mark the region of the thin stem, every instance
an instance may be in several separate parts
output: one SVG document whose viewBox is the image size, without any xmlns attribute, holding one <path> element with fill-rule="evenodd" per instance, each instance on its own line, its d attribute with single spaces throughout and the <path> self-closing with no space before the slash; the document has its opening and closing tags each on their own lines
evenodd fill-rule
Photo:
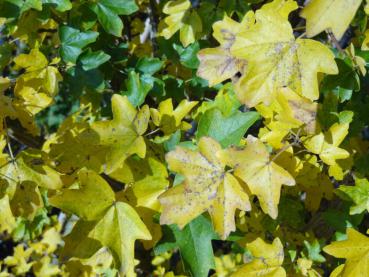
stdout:
<svg viewBox="0 0 369 277">
<path fill-rule="evenodd" d="M 286 145 L 278 151 L 275 155 L 270 161 L 269 163 L 271 163 L 275 161 L 279 156 L 289 148 L 294 146 L 298 143 L 294 142 Z"/>
<path fill-rule="evenodd" d="M 158 128 L 144 135 L 146 137 L 156 133 L 160 131 L 160 128 Z"/>
</svg>

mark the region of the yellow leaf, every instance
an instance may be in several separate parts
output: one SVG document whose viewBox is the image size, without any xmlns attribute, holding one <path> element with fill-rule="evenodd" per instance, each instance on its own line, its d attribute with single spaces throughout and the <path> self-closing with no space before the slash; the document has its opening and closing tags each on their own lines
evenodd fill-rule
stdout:
<svg viewBox="0 0 369 277">
<path fill-rule="evenodd" d="M 94 133 L 98 135 L 98 141 L 91 138 L 91 143 L 103 147 L 106 152 L 105 173 L 109 174 L 121 166 L 125 159 L 131 155 L 136 154 L 142 158 L 145 156 L 146 150 L 146 145 L 142 134 L 146 131 L 149 119 L 149 109 L 147 105 L 143 106 L 140 111 L 136 111 L 136 110 L 129 101 L 127 97 L 116 94 L 112 98 L 112 107 L 113 119 L 109 121 L 104 121 L 94 122 L 91 126 L 91 130 L 90 134 L 86 134 L 87 137 Z"/>
<path fill-rule="evenodd" d="M 63 210 L 77 215 L 81 218 L 89 221 L 101 218 L 103 215 L 115 201 L 115 195 L 113 191 L 105 180 L 93 171 L 82 169 L 78 173 L 80 189 L 65 189 L 59 194 L 54 196 L 49 199 L 50 204 Z"/>
<path fill-rule="evenodd" d="M 245 211 L 250 209 L 250 204 L 247 195 L 235 177 L 224 171 L 225 164 L 218 159 L 216 155 L 221 149 L 220 144 L 211 138 L 204 137 L 199 140 L 198 151 L 191 150 L 179 147 L 165 155 L 170 169 L 184 176 L 185 178 L 184 183 L 173 187 L 160 196 L 159 200 L 163 207 L 163 211 L 160 220 L 160 224 L 178 224 L 181 229 L 194 218 L 206 211 L 210 212 L 215 229 L 220 236 L 225 239 L 231 231 L 235 231 L 235 226 L 234 215 L 237 208 Z"/>
<path fill-rule="evenodd" d="M 250 192 L 258 197 L 261 207 L 265 213 L 268 213 L 274 220 L 278 214 L 278 205 L 280 197 L 281 185 L 295 186 L 295 180 L 288 172 L 271 160 L 270 155 L 262 142 L 253 136 L 249 135 L 247 138 L 247 146 L 243 149 L 233 147 L 223 151 L 219 155 L 220 159 L 230 166 L 234 168 L 234 175 L 242 179 L 247 185 L 250 190 Z"/>
<path fill-rule="evenodd" d="M 36 48 L 31 50 L 29 54 L 22 54 L 14 58 L 14 61 L 17 66 L 25 69 L 25 73 L 21 74 L 17 80 L 14 89 L 14 98 L 11 102 L 3 96 L 0 102 L 8 103 L 7 107 L 8 111 L 10 103 L 16 114 L 6 114 L 6 116 L 15 117 L 19 120 L 23 127 L 27 129 L 32 135 L 37 135 L 39 131 L 34 121 L 34 116 L 52 104 L 53 98 L 58 92 L 58 83 L 62 80 L 62 76 L 54 65 L 49 65 L 47 58 Z"/>
<path fill-rule="evenodd" d="M 61 271 L 59 268 L 57 264 L 54 264 L 49 256 L 45 256 L 35 262 L 32 267 L 33 269 L 33 271 L 37 277 L 46 277 L 57 276 Z"/>
<path fill-rule="evenodd" d="M 361 4 L 362 0 L 347 0 L 343 1 L 339 0 L 311 0 L 307 5 L 301 12 L 301 16 L 306 19 L 306 32 L 308 37 L 312 37 L 320 33 L 325 30 L 331 30 L 337 39 L 340 40 L 349 26 Z"/>
<path fill-rule="evenodd" d="M 48 64 L 48 61 L 44 55 L 36 48 L 37 49 L 32 49 L 29 54 L 21 54 L 13 59 L 16 65 L 23 68 L 28 72 L 34 71 L 45 68 Z"/>
<path fill-rule="evenodd" d="M 79 169 L 84 167 L 99 172 L 103 171 L 102 166 L 105 160 L 106 153 L 103 147 L 91 144 L 91 141 L 97 143 L 98 139 L 98 135 L 91 132 L 88 120 L 92 114 L 88 111 L 82 109 L 65 119 L 58 129 L 57 133 L 50 137 L 45 143 L 43 147 L 48 153 L 48 157 L 53 165 L 59 172 L 71 175 L 75 174 Z M 68 148 L 68 152 L 64 150 Z"/>
<path fill-rule="evenodd" d="M 223 49 L 222 47 L 217 47 L 215 48 L 209 48 L 203 49 L 199 51 L 198 56 L 200 63 L 197 75 L 204 79 L 208 80 L 210 87 L 220 83 L 228 79 L 233 77 L 240 72 L 244 72 L 247 64 L 246 60 L 234 58 L 227 49 Z"/>
<path fill-rule="evenodd" d="M 369 238 L 363 235 L 354 229 L 348 227 L 347 232 L 348 239 L 341 241 L 336 241 L 328 245 L 323 248 L 324 252 L 325 252 L 337 258 L 342 258 L 346 259 L 345 265 L 342 269 L 340 276 L 345 277 L 351 277 L 364 276 L 368 272 L 369 252 Z"/>
<path fill-rule="evenodd" d="M 259 138 L 263 141 L 268 143 L 275 148 L 282 148 L 284 143 L 284 138 L 290 133 L 292 129 L 299 129 L 300 133 L 315 134 L 318 129 L 319 131 L 319 126 L 316 119 L 317 115 L 318 104 L 297 94 L 288 88 L 281 88 L 275 93 L 275 97 L 270 105 L 260 104 L 256 106 L 257 111 L 265 118 L 265 127 L 260 129 L 259 134 Z"/>
<path fill-rule="evenodd" d="M 40 46 L 43 41 L 47 38 L 51 40 L 55 40 L 57 36 L 57 32 L 47 32 L 45 31 L 41 32 L 38 30 L 56 30 L 59 24 L 52 19 L 45 18 L 42 20 L 40 20 L 39 12 L 35 10 L 29 10 L 22 14 L 13 32 L 11 33 L 13 37 L 18 38 L 22 41 L 26 42 L 27 45 L 31 47 L 36 47 Z"/>
<path fill-rule="evenodd" d="M 182 100 L 177 107 L 173 109 L 172 99 L 170 98 L 164 101 L 160 102 L 158 109 L 150 108 L 150 112 L 154 125 L 155 125 L 161 128 L 165 135 L 169 135 L 181 128 L 185 130 L 189 128 L 183 128 L 183 120 L 198 102 L 194 101 Z"/>
<path fill-rule="evenodd" d="M 349 123 L 339 124 L 335 122 L 330 128 L 326 134 L 320 133 L 316 135 L 302 138 L 303 143 L 307 150 L 313 153 L 318 155 L 323 162 L 331 167 L 329 171 L 330 175 L 334 175 L 340 177 L 339 166 L 336 160 L 348 158 L 350 156 L 349 152 L 344 149 L 338 147 L 344 139 L 348 133 Z"/>
<path fill-rule="evenodd" d="M 15 247 L 14 248 L 14 252 L 12 256 L 8 256 L 4 259 L 4 263 L 8 266 L 12 267 L 12 271 L 17 275 L 23 275 L 29 271 L 29 270 L 32 266 L 34 262 L 30 262 L 28 261 L 33 251 L 31 248 L 24 249 L 24 244 L 19 244 Z"/>
<path fill-rule="evenodd" d="M 199 16 L 195 10 L 190 9 L 192 3 L 188 0 L 175 0 L 167 2 L 163 8 L 163 13 L 168 15 L 161 23 L 159 26 L 160 31 L 158 36 L 162 36 L 166 39 L 171 38 L 179 29 L 180 33 L 180 40 L 184 47 L 186 47 L 190 44 L 194 42 L 198 34 L 202 32 L 202 24 L 201 20 Z"/>
<path fill-rule="evenodd" d="M 330 277 L 342 277 L 342 272 L 344 268 L 344 266 L 346 265 L 342 264 L 338 266 L 331 272 Z"/>
<path fill-rule="evenodd" d="M 46 164 L 42 157 L 42 152 L 38 150 L 34 149 L 30 149 L 26 151 L 21 151 L 17 156 L 14 162 L 9 161 L 7 164 L 1 166 L 0 171 L 1 175 L 0 176 L 5 180 L 11 185 L 15 185 L 22 182 L 27 181 L 33 182 L 38 186 L 43 187 L 47 189 L 60 189 L 63 185 L 60 174 L 55 170 Z"/>
<path fill-rule="evenodd" d="M 169 184 L 168 179 L 167 181 L 168 174 L 164 160 L 164 151 L 159 147 L 161 146 L 148 141 L 148 150 L 145 159 L 138 159 L 135 157 L 128 158 L 120 168 L 110 174 L 109 176 L 121 182 L 126 184 L 126 188 L 121 199 L 129 203 L 134 206 L 147 208 L 159 212 L 161 209 L 160 204 L 158 200 L 158 196 L 165 191 Z"/>
<path fill-rule="evenodd" d="M 13 105 L 16 111 L 24 111 L 30 114 L 31 117 L 35 115 L 47 107 L 51 104 L 53 100 L 51 97 L 44 93 L 36 91 L 34 88 L 25 86 L 21 88 L 18 86 L 14 93 L 16 97 L 13 101 Z"/>
<path fill-rule="evenodd" d="M 39 254 L 47 253 L 51 253 L 55 252 L 58 247 L 59 246 L 63 244 L 63 241 L 60 232 L 60 228 L 57 226 L 54 227 L 50 228 L 43 233 L 42 236 L 42 240 L 38 242 L 32 243 L 31 242 L 30 246 L 33 250 Z"/>
<path fill-rule="evenodd" d="M 96 173 L 92 171 L 82 170 L 79 176 L 82 188 L 78 190 L 71 189 L 63 191 L 61 195 L 54 196 L 50 199 L 50 203 L 68 212 L 74 213 L 82 218 L 74 227 L 72 231 L 65 240 L 66 244 L 61 255 L 63 257 L 68 256 L 72 256 L 80 258 L 88 258 L 102 246 L 106 246 L 112 251 L 117 266 L 122 274 L 126 274 L 126 276 L 133 276 L 134 268 L 134 243 L 136 239 L 151 240 L 151 235 L 137 213 L 131 206 L 126 203 L 116 201 L 114 193 L 108 184 Z"/>
<path fill-rule="evenodd" d="M 4 95 L 5 90 L 7 90 L 11 85 L 10 79 L 2 77 L 0 77 L 0 132 L 2 131 L 4 126 L 3 126 L 5 118 L 10 117 L 8 118 L 15 119 L 17 115 L 17 111 L 15 110 L 13 106 L 12 99 L 8 96 Z"/>
<path fill-rule="evenodd" d="M 16 226 L 15 218 L 14 217 L 10 208 L 9 199 L 8 195 L 4 195 L 0 200 L 0 231 L 1 233 L 6 232 L 10 234 Z"/>
<path fill-rule="evenodd" d="M 335 63 L 333 53 L 324 45 L 317 41 L 306 39 L 295 39 L 292 28 L 286 17 L 286 12 L 291 9 L 283 10 L 282 14 L 275 11 L 267 6 L 276 3 L 272 3 L 265 5 L 255 13 L 256 23 L 249 29 L 239 33 L 231 49 L 231 54 L 237 58 L 246 59 L 248 63 L 247 72 L 236 84 L 236 91 L 241 102 L 252 107 L 262 102 L 266 104 L 270 104 L 274 98 L 274 94 L 280 87 L 288 87 L 300 95 L 311 100 L 316 100 L 319 96 L 317 73 L 321 72 L 330 74 L 334 74 L 338 73 L 338 69 Z"/>
<path fill-rule="evenodd" d="M 235 58 L 231 55 L 230 50 L 236 38 L 236 35 L 242 30 L 248 29 L 253 24 L 253 12 L 248 12 L 244 17 L 241 23 L 235 21 L 226 15 L 225 16 L 222 21 L 215 22 L 213 25 L 213 35 L 220 44 L 220 46 L 215 48 L 207 48 L 199 51 L 198 56 L 200 63 L 197 74 L 199 76 L 209 81 L 209 86 L 213 86 L 235 76 L 238 72 L 242 73 L 245 71 L 247 62 L 243 59 L 239 59 Z"/>
<path fill-rule="evenodd" d="M 121 182 L 126 184 L 125 189 L 117 193 L 116 198 L 121 201 L 126 202 L 133 206 L 151 233 L 153 238 L 151 241 L 144 241 L 143 244 L 146 249 L 151 249 L 162 236 L 161 227 L 154 219 L 154 214 L 161 211 L 161 206 L 158 199 L 159 195 L 163 193 L 170 183 L 167 179 L 168 175 L 164 159 L 164 152 L 160 145 L 149 142 L 147 143 L 148 149 L 145 159 L 140 159 L 136 157 L 130 157 L 124 162 L 123 166 L 112 173 L 109 176 Z"/>
<path fill-rule="evenodd" d="M 136 239 L 151 240 L 151 236 L 150 233 L 133 208 L 127 204 L 122 202 L 116 202 L 106 213 L 102 219 L 98 221 L 95 227 L 88 235 L 90 238 L 98 240 L 104 246 L 109 247 L 117 258 L 116 260 L 120 273 L 128 277 L 135 276 L 134 271 L 134 243 Z"/>
<path fill-rule="evenodd" d="M 282 266 L 284 255 L 283 246 L 279 238 L 274 239 L 272 244 L 265 243 L 262 239 L 258 238 L 252 242 L 247 244 L 247 249 L 252 253 L 253 259 L 251 262 L 244 265 L 237 271 L 231 275 L 232 277 L 257 276 L 280 277 L 286 277 L 286 272 Z"/>
</svg>

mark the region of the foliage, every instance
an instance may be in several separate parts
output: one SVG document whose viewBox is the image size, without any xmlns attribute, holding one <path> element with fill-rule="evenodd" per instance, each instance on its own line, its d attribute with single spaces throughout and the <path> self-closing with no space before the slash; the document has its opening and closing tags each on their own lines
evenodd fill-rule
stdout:
<svg viewBox="0 0 369 277">
<path fill-rule="evenodd" d="M 369 64 L 369 2 L 358 0 L 343 1 L 331 0 L 161 0 L 0 0 L 0 276 L 195 276 L 262 276 L 355 277 L 368 276 L 369 237 L 369 151 L 369 81 L 367 71 Z"/>
</svg>

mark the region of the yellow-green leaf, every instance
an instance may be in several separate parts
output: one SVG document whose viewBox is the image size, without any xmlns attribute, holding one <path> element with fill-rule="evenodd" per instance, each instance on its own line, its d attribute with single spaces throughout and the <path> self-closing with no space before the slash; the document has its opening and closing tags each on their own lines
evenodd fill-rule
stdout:
<svg viewBox="0 0 369 277">
<path fill-rule="evenodd" d="M 231 275 L 232 277 L 255 276 L 279 277 L 283 277 L 287 276 L 286 272 L 282 266 L 284 258 L 283 246 L 279 238 L 275 238 L 272 244 L 265 243 L 261 238 L 258 238 L 252 242 L 247 244 L 247 248 L 251 253 L 253 257 L 251 262 L 245 264 L 233 274 Z"/>
<path fill-rule="evenodd" d="M 105 180 L 93 171 L 83 169 L 78 173 L 79 181 L 79 188 L 65 189 L 60 193 L 50 198 L 49 201 L 51 205 L 59 208 L 64 211 L 76 214 L 81 218 L 89 221 L 99 219 L 114 202 L 115 200 L 115 195 L 113 191 Z"/>
<path fill-rule="evenodd" d="M 337 40 L 340 40 L 349 26 L 361 4 L 362 0 L 311 0 L 301 12 L 301 16 L 306 19 L 306 32 L 308 37 L 312 37 L 320 33 L 325 30 L 331 30 L 335 36 Z"/>
</svg>

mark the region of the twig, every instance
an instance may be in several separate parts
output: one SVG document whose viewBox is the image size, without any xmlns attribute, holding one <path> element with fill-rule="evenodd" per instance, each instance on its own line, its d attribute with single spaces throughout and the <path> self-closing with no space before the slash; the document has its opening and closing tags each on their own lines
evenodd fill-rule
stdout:
<svg viewBox="0 0 369 277">
<path fill-rule="evenodd" d="M 345 54 L 346 54 L 344 50 L 340 45 L 338 41 L 330 29 L 329 30 L 328 28 L 327 33 L 331 41 L 335 47 L 335 48 L 339 50 L 340 53 Z"/>
<path fill-rule="evenodd" d="M 158 128 L 144 135 L 146 137 L 156 133 L 160 131 L 160 128 Z"/>
<path fill-rule="evenodd" d="M 150 0 L 149 3 L 150 4 L 149 15 L 151 23 L 151 30 L 150 37 L 152 45 L 153 50 L 153 54 L 155 57 L 158 50 L 158 45 L 156 39 L 157 32 L 158 28 L 158 16 L 156 13 L 156 5 L 155 0 Z"/>
</svg>

